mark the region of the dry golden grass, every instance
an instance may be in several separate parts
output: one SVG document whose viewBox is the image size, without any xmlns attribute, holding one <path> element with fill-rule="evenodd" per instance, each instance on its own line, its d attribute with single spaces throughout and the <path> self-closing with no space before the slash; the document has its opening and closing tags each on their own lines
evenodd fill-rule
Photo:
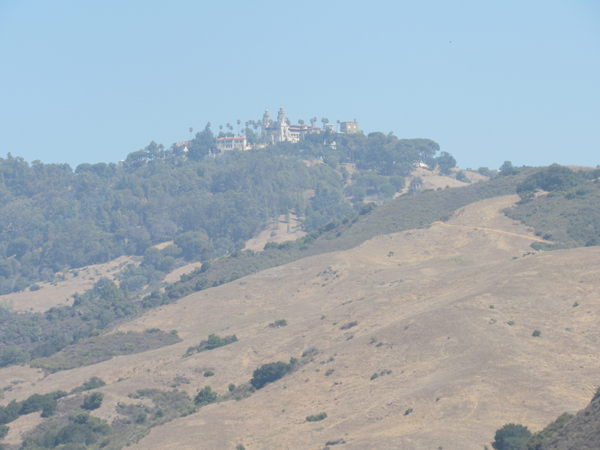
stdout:
<svg viewBox="0 0 600 450">
<path fill-rule="evenodd" d="M 288 241 L 293 241 L 302 237 L 307 234 L 300 230 L 300 223 L 296 215 L 290 213 L 290 219 L 289 223 L 285 220 L 285 216 L 281 215 L 276 223 L 271 223 L 270 227 L 262 231 L 258 236 L 247 241 L 246 248 L 258 252 L 263 251 L 266 243 L 271 242 L 282 243 Z M 273 230 L 276 234 L 275 236 L 271 236 Z"/>
<path fill-rule="evenodd" d="M 201 267 L 202 262 L 195 262 L 193 263 L 187 264 L 178 268 L 174 270 L 170 273 L 165 276 L 164 281 L 168 283 L 172 283 L 176 282 L 180 280 L 181 275 L 189 273 L 193 271 L 197 268 Z"/>
<path fill-rule="evenodd" d="M 216 392 L 225 392 L 229 383 L 241 384 L 251 378 L 253 370 L 268 361 L 287 360 L 313 345 L 320 349 L 313 361 L 243 400 L 210 405 L 191 415 L 156 428 L 131 449 L 233 449 L 240 442 L 248 449 L 322 449 L 328 440 L 345 439 L 344 449 L 409 449 L 480 450 L 492 439 L 495 430 L 510 421 L 538 430 L 564 411 L 574 412 L 587 404 L 598 381 L 600 334 L 600 279 L 600 248 L 584 248 L 546 253 L 532 251 L 530 244 L 539 238 L 498 212 L 519 199 L 513 196 L 482 201 L 459 210 L 447 223 L 436 223 L 428 228 L 377 237 L 354 249 L 307 258 L 198 293 L 152 311 L 120 327 L 124 331 L 151 328 L 178 329 L 183 343 L 47 376 L 22 367 L 0 370 L 0 379 L 19 370 L 25 382 L 19 390 L 6 391 L 2 404 L 58 389 L 68 390 L 97 375 L 106 381 L 104 405 L 93 414 L 111 421 L 117 401 L 131 402 L 126 393 L 141 388 L 169 389 L 178 374 L 192 380 L 185 388 L 191 395 L 209 383 Z M 237 335 L 239 342 L 181 359 L 187 348 L 210 334 Z M 306 423 L 305 416 L 325 411 L 328 417 L 322 422 Z M 277 319 L 287 319 L 288 326 L 273 330 L 266 325 Z M 342 331 L 342 325 L 355 320 L 359 325 Z M 208 379 L 201 375 L 209 367 L 216 373 Z M 541 338 L 531 337 L 534 329 L 542 330 Z M 386 373 L 371 381 L 372 373 Z"/>
<path fill-rule="evenodd" d="M 423 181 L 422 189 L 439 189 L 437 188 L 445 189 L 448 185 L 450 188 L 466 186 L 469 185 L 454 178 L 459 169 L 452 169 L 452 176 L 446 176 L 440 173 L 438 168 L 432 171 L 422 168 L 416 168 L 407 179 L 406 187 L 402 192 L 406 192 L 410 183 L 413 178 L 420 177 Z M 488 180 L 489 178 L 476 173 L 464 171 L 467 177 L 472 183 Z"/>
<path fill-rule="evenodd" d="M 70 297 L 76 293 L 81 293 L 93 287 L 94 283 L 103 277 L 114 279 L 115 275 L 126 265 L 130 263 L 136 263 L 136 257 L 123 256 L 107 263 L 88 266 L 78 270 L 78 276 L 74 276 L 73 270 L 68 271 L 63 273 L 65 279 L 61 281 L 57 281 L 53 284 L 49 283 L 37 283 L 42 289 L 35 291 L 31 291 L 28 289 L 22 292 L 8 294 L 0 296 L 0 301 L 12 306 L 15 311 L 43 312 L 53 307 L 64 305 L 71 305 L 74 300 Z"/>
</svg>

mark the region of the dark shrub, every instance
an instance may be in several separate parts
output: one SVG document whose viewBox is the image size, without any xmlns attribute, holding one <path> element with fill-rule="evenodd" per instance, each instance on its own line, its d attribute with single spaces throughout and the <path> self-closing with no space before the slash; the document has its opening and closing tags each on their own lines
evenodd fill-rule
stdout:
<svg viewBox="0 0 600 450">
<path fill-rule="evenodd" d="M 204 351 L 210 350 L 224 346 L 238 341 L 236 335 L 227 336 L 223 338 L 215 334 L 210 334 L 207 340 L 201 341 L 199 345 L 194 347 L 189 347 L 186 352 L 185 356 L 188 356 L 194 353 L 198 353 Z"/>
<path fill-rule="evenodd" d="M 71 394 L 81 392 L 87 391 L 100 388 L 106 386 L 106 383 L 101 379 L 97 377 L 93 377 L 88 381 L 83 383 L 83 385 L 79 387 L 75 388 L 71 391 Z"/>
<path fill-rule="evenodd" d="M 507 424 L 495 432 L 495 440 L 492 444 L 492 447 L 497 450 L 522 450 L 525 444 L 531 436 L 531 432 L 524 426 L 516 424 Z"/>
<path fill-rule="evenodd" d="M 195 404 L 201 406 L 207 405 L 216 401 L 217 395 L 214 391 L 213 393 L 211 386 L 207 386 L 200 390 L 194 399 Z"/>
<path fill-rule="evenodd" d="M 277 320 L 274 322 L 269 324 L 268 326 L 272 328 L 277 328 L 285 326 L 287 326 L 287 321 L 284 319 L 279 319 L 281 320 Z"/>
<path fill-rule="evenodd" d="M 341 327 L 341 330 L 344 330 L 352 328 L 358 325 L 358 323 L 357 321 L 353 321 L 346 324 Z"/>
<path fill-rule="evenodd" d="M 268 363 L 256 369 L 253 373 L 253 377 L 250 382 L 254 388 L 259 389 L 263 388 L 267 384 L 278 380 L 290 371 L 293 366 L 280 361 L 278 362 Z"/>
<path fill-rule="evenodd" d="M 104 397 L 104 394 L 100 392 L 93 392 L 93 393 L 84 397 L 84 402 L 81 408 L 88 410 L 93 410 L 98 409 L 101 405 L 102 401 Z"/>
<path fill-rule="evenodd" d="M 311 422 L 315 422 L 323 420 L 327 417 L 327 414 L 325 412 L 321 412 L 321 413 L 315 415 L 311 415 L 306 417 L 306 421 Z"/>
</svg>

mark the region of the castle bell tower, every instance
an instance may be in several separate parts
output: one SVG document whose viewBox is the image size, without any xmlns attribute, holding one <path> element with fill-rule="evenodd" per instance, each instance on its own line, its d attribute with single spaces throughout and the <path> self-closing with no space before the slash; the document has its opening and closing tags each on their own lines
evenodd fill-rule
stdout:
<svg viewBox="0 0 600 450">
<path fill-rule="evenodd" d="M 268 109 L 265 109 L 265 111 L 263 115 L 261 127 L 262 130 L 261 135 L 262 140 L 266 142 L 271 140 L 270 135 L 267 129 L 271 124 L 272 121 Z"/>
<path fill-rule="evenodd" d="M 269 126 L 271 122 L 271 118 L 268 109 L 265 109 L 265 111 L 263 115 L 262 124 L 262 126 L 263 130 Z"/>
<path fill-rule="evenodd" d="M 284 109 L 283 111 L 283 107 L 280 107 L 277 118 L 277 121 L 281 124 L 287 123 L 286 120 L 286 115 Z"/>
<path fill-rule="evenodd" d="M 278 113 L 277 122 L 277 126 L 278 130 L 277 131 L 278 135 L 277 137 L 277 141 L 281 142 L 289 140 L 289 127 L 286 116 L 285 112 L 281 106 Z"/>
</svg>

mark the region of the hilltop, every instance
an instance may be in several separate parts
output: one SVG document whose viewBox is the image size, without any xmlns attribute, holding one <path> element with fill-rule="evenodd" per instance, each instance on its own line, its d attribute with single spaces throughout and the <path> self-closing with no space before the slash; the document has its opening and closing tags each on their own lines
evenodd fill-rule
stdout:
<svg viewBox="0 0 600 450">
<path fill-rule="evenodd" d="M 213 138 L 205 128 L 184 153 L 177 145 L 168 151 L 154 144 L 129 156 L 121 165 L 82 165 L 75 169 L 12 158 L 0 161 L 3 228 L 0 238 L 0 283 L 6 291 L 0 311 L 0 376 L 5 382 L 0 410 L 0 433 L 11 449 L 70 448 L 196 448 L 199 442 L 205 448 L 349 448 L 482 449 L 500 426 L 513 421 L 538 430 L 562 412 L 582 409 L 596 386 L 598 338 L 593 324 L 598 320 L 597 264 L 600 235 L 600 170 L 588 168 L 517 168 L 506 162 L 499 171 L 457 169 L 453 158 L 428 139 L 403 140 L 382 133 L 337 135 L 336 147 L 317 133 L 295 143 L 281 142 L 254 150 L 202 154 Z"/>
</svg>

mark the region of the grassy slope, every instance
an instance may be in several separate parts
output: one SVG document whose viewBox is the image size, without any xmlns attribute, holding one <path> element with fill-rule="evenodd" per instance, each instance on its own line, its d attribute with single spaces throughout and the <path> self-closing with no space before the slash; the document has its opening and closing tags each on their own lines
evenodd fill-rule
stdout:
<svg viewBox="0 0 600 450">
<path fill-rule="evenodd" d="M 508 212 L 509 217 L 521 221 L 526 225 L 534 227 L 539 234 L 544 235 L 548 234 L 547 238 L 557 243 L 556 247 L 570 247 L 600 245 L 600 183 L 587 182 L 584 186 L 578 186 L 570 191 L 562 192 L 553 192 L 547 195 L 543 195 L 526 203 L 520 204 Z"/>
<path fill-rule="evenodd" d="M 329 240 L 327 235 L 324 239 L 318 240 L 313 247 L 313 252 L 318 253 L 352 248 L 378 235 L 387 234 L 424 227 L 436 221 L 444 220 L 453 212 L 459 208 L 483 199 L 500 196 L 515 194 L 516 184 L 524 175 L 516 177 L 504 177 L 459 188 L 436 191 L 427 191 L 419 194 L 402 196 L 375 209 L 371 214 L 361 217 L 358 222 L 342 231 L 342 235 L 334 240 Z"/>
<path fill-rule="evenodd" d="M 524 178 L 525 173 L 517 176 L 503 177 L 485 182 L 476 183 L 465 187 L 435 191 L 428 191 L 413 195 L 405 195 L 384 204 L 368 214 L 359 216 L 357 221 L 341 225 L 321 235 L 310 248 L 303 250 L 296 246 L 281 250 L 271 250 L 251 255 L 244 252 L 238 257 L 225 258 L 215 262 L 210 270 L 201 276 L 207 279 L 209 286 L 229 281 L 231 275 L 235 279 L 263 270 L 292 262 L 305 257 L 313 256 L 329 252 L 350 249 L 378 235 L 398 232 L 427 226 L 436 221 L 443 220 L 459 208 L 483 199 L 516 193 L 516 184 Z M 193 287 L 200 276 L 196 276 L 185 282 Z"/>
</svg>

